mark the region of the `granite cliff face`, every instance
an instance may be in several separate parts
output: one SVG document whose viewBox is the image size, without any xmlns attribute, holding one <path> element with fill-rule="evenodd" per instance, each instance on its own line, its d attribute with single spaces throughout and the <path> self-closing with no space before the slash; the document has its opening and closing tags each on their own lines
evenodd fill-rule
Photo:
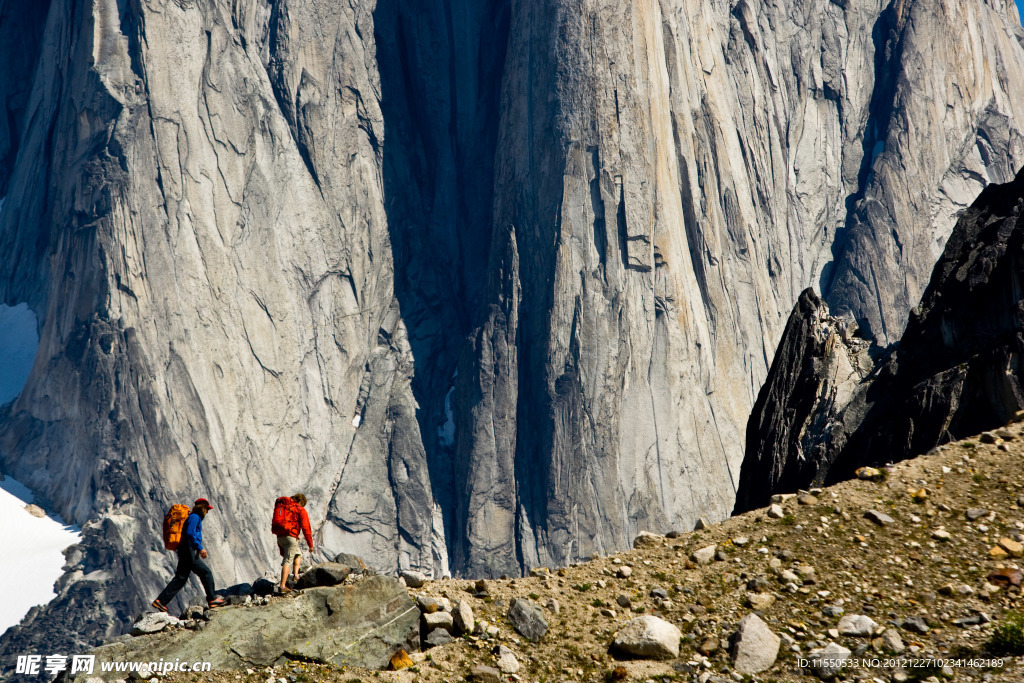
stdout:
<svg viewBox="0 0 1024 683">
<path fill-rule="evenodd" d="M 819 321 L 828 317 L 828 309 L 811 291 L 804 292 L 791 316 L 768 378 L 760 393 L 748 426 L 746 455 L 742 466 L 736 512 L 761 506 L 772 494 L 851 477 L 857 467 L 896 461 L 926 452 L 939 445 L 1006 424 L 1024 405 L 1024 377 L 1021 364 L 1024 345 L 1024 169 L 1012 183 L 988 186 L 959 220 L 934 271 L 919 306 L 914 309 L 899 343 L 880 355 L 874 368 L 862 350 L 858 372 L 850 372 L 834 359 L 848 357 L 865 343 L 847 335 L 845 343 Z"/>
<path fill-rule="evenodd" d="M 158 521 L 168 504 L 208 494 L 218 507 L 205 528 L 221 581 L 263 569 L 276 553 L 266 528 L 275 495 L 303 489 L 324 547 L 358 553 L 378 567 L 488 575 L 559 563 L 625 546 L 638 530 L 690 526 L 697 517 L 722 518 L 732 509 L 746 420 L 793 301 L 806 286 L 824 283 L 825 299 L 884 343 L 892 339 L 959 213 L 987 183 L 1007 181 L 1024 160 L 1024 40 L 1013 3 L 933 0 L 765 3 L 688 1 L 330 2 L 323 0 L 52 0 L 36 4 L 0 0 L 0 197 L 0 300 L 28 304 L 40 319 L 40 344 L 33 371 L 20 396 L 0 414 L 0 466 L 85 532 L 82 547 L 71 551 L 59 598 L 2 641 L 5 653 L 48 637 L 94 642 L 121 629 L 168 577 L 169 557 L 159 547 Z"/>
</svg>

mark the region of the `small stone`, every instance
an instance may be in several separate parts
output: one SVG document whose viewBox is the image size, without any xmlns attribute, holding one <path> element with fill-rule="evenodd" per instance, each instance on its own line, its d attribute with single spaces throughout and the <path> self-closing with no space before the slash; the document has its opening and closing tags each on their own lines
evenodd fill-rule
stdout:
<svg viewBox="0 0 1024 683">
<path fill-rule="evenodd" d="M 904 619 L 901 625 L 903 629 L 922 635 L 928 633 L 930 629 L 926 622 L 923 618 L 914 616 Z"/>
<path fill-rule="evenodd" d="M 146 614 L 133 625 L 130 634 L 133 636 L 138 636 L 156 633 L 162 631 L 170 625 L 181 625 L 181 620 L 169 614 L 162 612 L 154 612 Z"/>
<path fill-rule="evenodd" d="M 778 573 L 778 578 L 781 583 L 789 584 L 790 583 L 802 583 L 802 581 L 798 575 L 793 572 L 789 570 L 783 570 Z"/>
<path fill-rule="evenodd" d="M 668 592 L 663 588 L 655 588 L 650 592 L 650 596 L 655 598 L 659 598 L 663 600 L 668 599 Z"/>
<path fill-rule="evenodd" d="M 456 635 L 460 635 L 473 632 L 475 625 L 475 620 L 472 608 L 467 600 L 460 600 L 454 607 L 452 612 L 453 622 L 453 630 Z"/>
<path fill-rule="evenodd" d="M 751 608 L 757 611 L 762 612 L 768 609 L 774 604 L 776 600 L 775 596 L 769 593 L 747 593 L 747 601 Z"/>
<path fill-rule="evenodd" d="M 894 523 L 895 520 L 887 514 L 874 510 L 868 510 L 864 513 L 864 517 L 869 520 L 880 526 L 888 525 Z"/>
<path fill-rule="evenodd" d="M 943 542 L 948 542 L 952 540 L 952 536 L 949 532 L 944 529 L 938 529 L 932 532 L 931 537 L 936 540 Z"/>
<path fill-rule="evenodd" d="M 600 612 L 601 615 L 608 618 L 616 618 L 616 613 L 613 609 L 603 608 Z"/>
<path fill-rule="evenodd" d="M 994 560 L 1001 560 L 1005 559 L 1009 557 L 1009 553 L 1003 548 L 997 545 L 991 548 L 988 552 L 989 557 Z"/>
<path fill-rule="evenodd" d="M 770 590 L 770 585 L 767 579 L 761 575 L 757 575 L 748 580 L 746 587 L 748 591 L 763 593 Z"/>
<path fill-rule="evenodd" d="M 540 640 L 547 633 L 548 625 L 539 608 L 530 601 L 522 598 L 512 600 L 507 616 L 514 629 L 524 637 L 535 642 Z"/>
<path fill-rule="evenodd" d="M 535 577 L 542 578 L 547 577 L 550 573 L 549 569 L 545 567 L 530 568 L 530 576 Z"/>
<path fill-rule="evenodd" d="M 733 544 L 738 547 L 742 547 L 746 546 L 749 542 L 748 538 L 743 536 L 739 536 L 732 539 Z"/>
<path fill-rule="evenodd" d="M 389 669 L 395 671 L 400 670 L 414 666 L 414 663 L 408 654 L 404 649 L 399 649 L 391 658 L 389 664 Z"/>
<path fill-rule="evenodd" d="M 650 548 L 654 548 L 661 547 L 663 543 L 664 537 L 660 535 L 647 531 L 640 531 L 637 537 L 633 540 L 633 549 Z"/>
<path fill-rule="evenodd" d="M 703 517 L 699 517 L 694 525 L 694 531 L 704 530 L 710 527 L 709 522 Z"/>
<path fill-rule="evenodd" d="M 796 494 L 775 494 L 771 496 L 770 503 L 775 504 L 783 504 L 788 501 L 796 497 Z"/>
<path fill-rule="evenodd" d="M 716 547 L 715 545 L 710 545 L 697 550 L 692 553 L 690 559 L 698 564 L 704 565 L 712 562 L 714 558 Z"/>
<path fill-rule="evenodd" d="M 428 614 L 441 611 L 441 602 L 436 598 L 428 596 L 419 596 L 416 600 L 418 606 L 421 612 Z"/>
<path fill-rule="evenodd" d="M 426 575 L 420 572 L 412 570 L 405 570 L 400 573 L 400 577 L 404 580 L 407 587 L 414 588 L 421 588 L 427 580 Z"/>
<path fill-rule="evenodd" d="M 428 648 L 440 646 L 454 641 L 454 639 L 448 631 L 442 628 L 437 628 L 430 632 L 424 642 Z"/>
<path fill-rule="evenodd" d="M 496 658 L 496 665 L 500 672 L 507 674 L 516 674 L 520 669 L 520 665 L 513 651 L 504 645 L 498 645 L 492 652 Z"/>
<path fill-rule="evenodd" d="M 545 606 L 549 611 L 556 615 L 560 614 L 560 603 L 554 598 L 549 598 Z"/>
<path fill-rule="evenodd" d="M 804 583 L 814 583 L 816 578 L 816 571 L 814 567 L 809 565 L 803 564 L 805 565 L 800 565 L 795 568 L 795 573 L 802 579 Z"/>
<path fill-rule="evenodd" d="M 620 566 L 617 570 L 616 575 L 620 578 L 624 579 L 630 577 L 632 573 L 632 569 L 627 566 Z"/>
<path fill-rule="evenodd" d="M 470 670 L 469 679 L 480 683 L 502 683 L 502 676 L 500 671 L 495 668 L 483 665 L 476 665 Z"/>
<path fill-rule="evenodd" d="M 987 444 L 994 444 L 999 441 L 998 437 L 992 432 L 983 432 L 979 437 L 979 442 Z"/>
<path fill-rule="evenodd" d="M 371 573 L 369 568 L 360 556 L 343 552 L 336 555 L 334 559 L 335 563 L 340 564 L 349 568 L 352 574 L 358 574 Z"/>
<path fill-rule="evenodd" d="M 965 515 L 966 519 L 972 522 L 976 521 L 976 520 L 986 516 L 990 513 L 988 510 L 981 508 L 970 508 L 965 511 Z"/>
<path fill-rule="evenodd" d="M 812 650 L 808 655 L 813 673 L 823 680 L 830 680 L 838 674 L 842 667 L 842 661 L 851 658 L 852 651 L 835 643 L 831 643 L 822 649 Z"/>
<path fill-rule="evenodd" d="M 617 652 L 642 658 L 674 658 L 679 656 L 679 643 L 682 635 L 677 627 L 655 616 L 647 615 L 629 621 L 621 630 L 616 633 L 611 648 Z"/>
<path fill-rule="evenodd" d="M 454 631 L 453 616 L 451 613 L 438 611 L 431 613 L 426 613 L 422 614 L 422 618 L 424 626 L 424 631 L 427 633 L 439 628 L 449 632 Z"/>
<path fill-rule="evenodd" d="M 775 663 L 782 640 L 755 614 L 747 614 L 739 623 L 737 630 L 731 638 L 731 658 L 736 671 L 743 674 L 752 674 L 767 670 Z"/>
<path fill-rule="evenodd" d="M 616 597 L 616 603 L 624 609 L 629 609 L 632 605 L 631 600 L 626 594 L 621 594 Z"/>
<path fill-rule="evenodd" d="M 877 468 L 871 467 L 862 467 L 854 471 L 858 479 L 872 481 L 877 481 L 883 478 L 883 471 Z"/>
<path fill-rule="evenodd" d="M 818 500 L 815 496 L 808 494 L 803 494 L 797 497 L 798 504 L 807 506 L 814 505 L 818 504 Z"/>
<path fill-rule="evenodd" d="M 190 605 L 183 610 L 180 617 L 183 620 L 197 620 L 206 618 L 205 611 L 206 613 L 206 608 L 201 605 Z"/>
<path fill-rule="evenodd" d="M 706 638 L 697 649 L 697 651 L 706 656 L 716 652 L 719 648 L 719 638 Z"/>
<path fill-rule="evenodd" d="M 767 516 L 770 518 L 779 519 L 785 516 L 785 512 L 782 506 L 778 504 L 773 504 L 768 507 Z"/>
<path fill-rule="evenodd" d="M 900 654 L 904 652 L 906 648 L 898 632 L 894 629 L 888 628 L 883 633 L 880 639 L 882 645 L 882 649 L 894 654 Z"/>
<path fill-rule="evenodd" d="M 865 615 L 846 615 L 841 618 L 838 624 L 838 630 L 840 634 L 845 636 L 868 637 L 873 634 L 878 625 L 874 620 Z"/>
<path fill-rule="evenodd" d="M 1007 552 L 1011 556 L 1017 558 L 1024 556 L 1024 544 L 1010 538 L 1003 538 L 998 541 L 998 546 Z"/>
</svg>

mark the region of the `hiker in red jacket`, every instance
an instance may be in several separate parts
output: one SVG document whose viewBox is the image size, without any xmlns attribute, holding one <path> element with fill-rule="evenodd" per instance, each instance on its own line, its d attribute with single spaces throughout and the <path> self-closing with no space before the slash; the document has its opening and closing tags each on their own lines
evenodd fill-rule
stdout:
<svg viewBox="0 0 1024 683">
<path fill-rule="evenodd" d="M 301 561 L 301 554 L 298 540 L 300 528 L 311 553 L 314 548 L 308 515 L 304 508 L 307 502 L 306 498 L 301 492 L 289 497 L 278 498 L 275 504 L 272 531 L 276 536 L 282 559 L 281 581 L 278 592 L 285 593 L 292 591 L 287 585 L 290 563 L 294 579 L 298 580 Z"/>
</svg>

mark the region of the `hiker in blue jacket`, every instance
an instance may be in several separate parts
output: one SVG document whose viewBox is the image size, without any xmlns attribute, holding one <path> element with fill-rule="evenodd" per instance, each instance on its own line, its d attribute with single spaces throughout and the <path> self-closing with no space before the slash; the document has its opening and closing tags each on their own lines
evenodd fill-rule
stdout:
<svg viewBox="0 0 1024 683">
<path fill-rule="evenodd" d="M 213 574 L 208 565 L 203 560 L 209 556 L 203 544 L 202 529 L 203 518 L 213 507 L 206 498 L 199 498 L 195 502 L 182 531 L 182 538 L 177 550 L 178 562 L 175 574 L 171 581 L 151 605 L 159 611 L 167 612 L 167 605 L 186 584 L 191 573 L 195 573 L 199 578 L 205 591 L 209 607 L 217 607 L 226 603 L 225 598 L 216 595 Z"/>
</svg>

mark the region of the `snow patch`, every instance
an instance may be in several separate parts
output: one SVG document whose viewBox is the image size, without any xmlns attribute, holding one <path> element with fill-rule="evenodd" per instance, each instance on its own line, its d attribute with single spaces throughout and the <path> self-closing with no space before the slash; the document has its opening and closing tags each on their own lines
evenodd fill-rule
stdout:
<svg viewBox="0 0 1024 683">
<path fill-rule="evenodd" d="M 0 546 L 3 550 L 4 559 L 0 564 L 0 585 L 7 587 L 0 592 L 0 633 L 17 624 L 33 606 L 47 603 L 55 597 L 54 583 L 63 573 L 62 568 L 66 561 L 61 551 L 81 540 L 80 528 L 65 525 L 58 515 L 36 518 L 24 508 L 34 500 L 31 491 L 18 481 L 8 477 L 0 482 Z"/>
<path fill-rule="evenodd" d="M 6 404 L 17 398 L 24 386 L 31 370 L 39 343 L 36 314 L 24 302 L 12 307 L 0 303 L 0 405 Z"/>
</svg>

